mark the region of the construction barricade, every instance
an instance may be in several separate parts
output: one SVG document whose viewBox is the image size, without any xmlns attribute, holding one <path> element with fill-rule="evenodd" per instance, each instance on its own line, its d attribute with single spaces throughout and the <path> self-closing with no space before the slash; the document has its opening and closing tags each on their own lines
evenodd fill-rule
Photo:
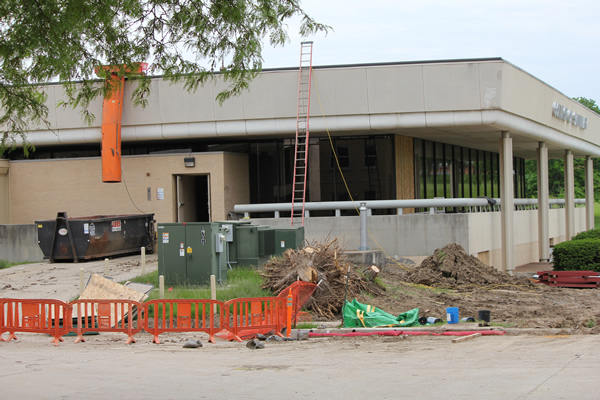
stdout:
<svg viewBox="0 0 600 400">
<path fill-rule="evenodd" d="M 57 346 L 59 341 L 63 341 L 62 336 L 68 333 L 71 328 L 72 309 L 71 305 L 59 300 L 47 299 L 10 299 L 4 298 L 0 300 L 0 335 L 8 332 L 10 336 L 6 339 L 0 338 L 3 341 L 9 341 L 13 339 L 17 340 L 16 332 L 20 332 L 41 333 L 53 336 L 52 342 Z"/>
<path fill-rule="evenodd" d="M 300 322 L 310 322 L 311 319 L 308 313 L 301 311 L 302 307 L 305 305 L 319 285 L 310 282 L 300 281 L 298 280 L 282 290 L 277 297 L 287 299 L 291 291 L 293 301 L 292 320 L 292 324 L 296 325 Z M 285 315 L 282 317 L 285 322 L 287 316 Z"/>
<path fill-rule="evenodd" d="M 135 342 L 134 335 L 142 331 L 141 315 L 142 304 L 136 301 L 130 300 L 124 300 L 86 299 L 84 300 L 77 300 L 70 303 L 73 310 L 73 328 L 77 335 L 75 343 L 82 341 L 85 342 L 83 335 L 87 332 L 122 332 L 128 334 L 127 344 Z"/>
<path fill-rule="evenodd" d="M 216 333 L 226 328 L 226 321 L 228 320 L 227 309 L 222 302 L 216 300 L 184 299 L 175 300 L 170 298 L 169 300 L 152 300 L 144 303 L 143 310 L 143 329 L 154 336 L 153 343 L 160 343 L 159 338 L 160 334 L 166 332 L 203 332 L 209 334 L 209 342 L 215 343 L 214 337 Z"/>
<path fill-rule="evenodd" d="M 243 337 L 249 337 L 261 333 L 272 331 L 281 337 L 281 332 L 286 325 L 286 298 L 272 297 L 264 297 L 262 298 L 243 298 L 230 300 L 224 304 L 231 316 L 228 329 L 233 335 L 234 339 L 241 342 Z"/>
</svg>

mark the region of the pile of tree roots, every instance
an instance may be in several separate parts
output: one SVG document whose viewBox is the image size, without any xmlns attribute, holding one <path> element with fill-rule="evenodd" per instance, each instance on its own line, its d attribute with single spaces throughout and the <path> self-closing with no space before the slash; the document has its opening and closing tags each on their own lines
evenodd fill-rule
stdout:
<svg viewBox="0 0 600 400">
<path fill-rule="evenodd" d="M 298 250 L 288 249 L 281 258 L 272 258 L 264 265 L 264 269 L 261 274 L 263 281 L 262 288 L 270 290 L 277 294 L 297 280 L 315 283 L 319 285 L 304 307 L 317 319 L 333 319 L 340 316 L 346 296 L 349 301 L 361 294 L 382 295 L 382 289 L 376 284 L 366 279 L 360 272 L 360 267 L 350 264 L 336 238 L 326 243 L 311 242 L 308 246 Z M 346 284 L 349 275 L 348 285 Z"/>
</svg>

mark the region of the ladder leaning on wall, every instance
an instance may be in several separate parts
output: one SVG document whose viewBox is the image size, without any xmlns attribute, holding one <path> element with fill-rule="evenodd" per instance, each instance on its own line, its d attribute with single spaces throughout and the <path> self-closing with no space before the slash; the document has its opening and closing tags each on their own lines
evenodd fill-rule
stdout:
<svg viewBox="0 0 600 400">
<path fill-rule="evenodd" d="M 301 49 L 299 74 L 297 124 L 295 146 L 294 168 L 292 192 L 291 226 L 304 225 L 304 210 L 306 194 L 307 170 L 309 135 L 309 116 L 312 70 L 312 56 L 313 42 L 301 42 Z"/>
</svg>

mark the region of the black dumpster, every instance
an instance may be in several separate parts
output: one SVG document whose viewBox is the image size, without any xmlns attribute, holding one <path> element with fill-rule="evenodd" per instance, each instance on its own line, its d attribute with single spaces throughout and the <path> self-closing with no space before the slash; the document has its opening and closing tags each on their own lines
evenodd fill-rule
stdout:
<svg viewBox="0 0 600 400">
<path fill-rule="evenodd" d="M 155 248 L 154 214 L 99 215 L 99 216 L 68 218 L 66 212 L 59 212 L 55 220 L 36 221 L 38 236 L 38 243 L 44 255 L 51 263 L 58 260 L 77 261 L 140 252 L 142 247 L 146 247 L 146 252 L 153 253 Z"/>
</svg>

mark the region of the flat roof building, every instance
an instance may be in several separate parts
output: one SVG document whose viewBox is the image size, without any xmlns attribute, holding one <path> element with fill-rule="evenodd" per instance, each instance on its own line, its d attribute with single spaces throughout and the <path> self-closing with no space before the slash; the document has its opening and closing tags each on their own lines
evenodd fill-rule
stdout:
<svg viewBox="0 0 600 400">
<path fill-rule="evenodd" d="M 380 245 L 390 255 L 425 255 L 449 242 L 459 242 L 466 250 L 499 269 L 512 270 L 518 264 L 549 258 L 549 246 L 593 226 L 592 157 L 600 157 L 600 116 L 502 58 L 328 66 L 314 67 L 310 117 L 307 202 L 399 200 L 445 198 L 501 198 L 501 211 L 464 213 L 465 209 L 447 207 L 444 214 L 431 214 L 416 207 L 407 207 L 401 216 L 394 210 L 373 211 L 369 224 L 373 237 L 368 240 L 371 249 Z M 100 154 L 102 98 L 92 103 L 90 110 L 97 118 L 91 126 L 85 123 L 79 111 L 56 106 L 65 96 L 62 84 L 47 84 L 51 128 L 33 125 L 26 135 L 37 150 L 26 160 L 14 152 L 0 162 L 0 224 L 30 224 L 37 220 L 54 218 L 58 211 L 68 211 L 69 216 L 154 213 L 158 222 L 218 221 L 233 216 L 235 205 L 290 203 L 297 113 L 298 68 L 262 71 L 245 92 L 219 105 L 215 95 L 227 86 L 219 78 L 192 93 L 159 77 L 154 78 L 147 108 L 137 108 L 129 101 L 130 85 L 126 83 L 122 122 L 122 183 L 102 183 Z M 318 240 L 332 234 L 356 249 L 358 217 L 312 212 L 305 224 L 307 238 Z M 548 205 L 548 158 L 562 158 L 566 161 L 565 206 L 556 210 Z M 524 161 L 538 159 L 540 182 L 539 209 L 515 209 L 515 198 L 525 198 Z M 585 207 L 575 207 L 573 188 L 573 158 L 586 158 L 587 195 Z M 270 222 L 289 225 L 289 217 Z M 193 158 L 193 166 L 183 160 Z"/>
</svg>

